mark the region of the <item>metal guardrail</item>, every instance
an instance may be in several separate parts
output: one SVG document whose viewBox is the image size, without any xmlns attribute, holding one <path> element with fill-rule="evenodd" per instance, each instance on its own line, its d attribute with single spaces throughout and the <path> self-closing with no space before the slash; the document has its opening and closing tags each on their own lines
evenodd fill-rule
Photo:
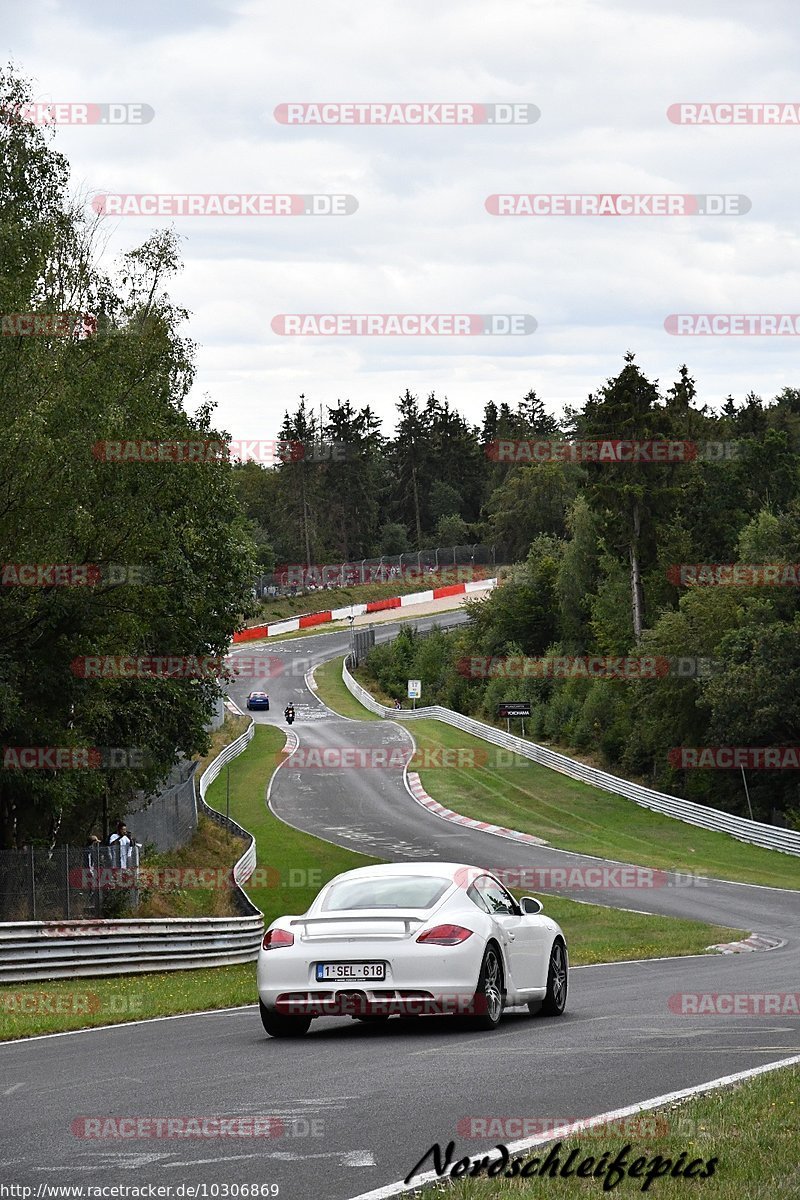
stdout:
<svg viewBox="0 0 800 1200">
<path fill-rule="evenodd" d="M 72 977 L 84 977 L 187 969 L 243 963 L 256 959 L 264 928 L 263 916 L 241 889 L 256 865 L 256 847 L 253 835 L 205 803 L 205 794 L 220 770 L 246 747 L 254 734 L 253 722 L 245 733 L 229 745 L 211 763 L 199 780 L 199 804 L 205 815 L 249 842 L 247 848 L 233 869 L 237 900 L 243 915 L 227 917 L 128 919 L 50 922 L 0 922 L 0 984 Z"/>
<path fill-rule="evenodd" d="M 248 841 L 248 848 L 233 868 L 233 876 L 241 898 L 252 912 L 262 915 L 241 890 L 241 885 L 249 879 L 256 865 L 256 845 L 254 836 L 229 817 L 208 806 L 205 797 L 208 789 L 221 772 L 223 768 L 242 752 L 254 737 L 255 723 L 251 717 L 249 727 L 245 732 L 222 750 L 209 765 L 200 778 L 198 787 L 199 797 L 199 806 L 206 815 L 233 834 Z"/>
<path fill-rule="evenodd" d="M 539 764 L 610 793 L 623 796 L 641 806 L 697 827 L 725 833 L 743 842 L 793 855 L 800 855 L 800 831 L 788 830 L 742 817 L 653 790 L 579 762 L 568 757 L 438 705 L 412 710 L 397 710 L 381 705 L 353 678 L 348 669 L 348 656 L 343 663 L 343 681 L 350 692 L 370 711 L 383 717 L 410 719 L 433 718 L 454 726 Z"/>
</svg>

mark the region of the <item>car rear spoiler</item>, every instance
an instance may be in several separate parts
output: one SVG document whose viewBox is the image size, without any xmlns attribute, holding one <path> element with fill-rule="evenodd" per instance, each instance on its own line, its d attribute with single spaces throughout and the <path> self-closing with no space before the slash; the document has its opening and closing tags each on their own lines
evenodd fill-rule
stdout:
<svg viewBox="0 0 800 1200">
<path fill-rule="evenodd" d="M 406 933 L 410 933 L 414 924 L 422 925 L 427 921 L 427 916 L 413 916 L 393 913 L 382 915 L 338 915 L 332 914 L 324 916 L 291 918 L 288 923 L 293 926 L 300 925 L 343 923 L 350 921 L 359 922 L 373 922 L 384 923 L 392 921 L 397 922 L 403 922 Z"/>
</svg>

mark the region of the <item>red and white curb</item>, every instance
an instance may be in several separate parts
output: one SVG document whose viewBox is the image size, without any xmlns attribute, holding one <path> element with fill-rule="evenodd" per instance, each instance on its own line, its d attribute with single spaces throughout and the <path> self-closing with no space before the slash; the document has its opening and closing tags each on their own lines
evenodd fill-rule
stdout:
<svg viewBox="0 0 800 1200">
<path fill-rule="evenodd" d="M 454 584 L 397 597 L 346 606 L 335 610 L 327 610 L 303 615 L 277 623 L 252 627 L 238 631 L 233 636 L 233 643 L 253 641 L 317 626 L 346 618 L 411 606 L 454 596 L 488 590 L 497 586 L 497 578 L 483 580 L 474 580 L 464 583 Z"/>
<path fill-rule="evenodd" d="M 429 796 L 422 786 L 419 776 L 416 772 L 407 772 L 408 789 L 416 802 L 437 816 L 452 823 L 519 842 L 537 845 L 546 845 L 545 841 L 532 835 L 463 816 L 443 806 Z"/>
<path fill-rule="evenodd" d="M 715 950 L 724 954 L 729 954 L 768 950 L 776 948 L 784 944 L 784 940 L 758 935 L 752 935 L 740 941 L 718 944 L 708 947 L 709 950 Z"/>
</svg>

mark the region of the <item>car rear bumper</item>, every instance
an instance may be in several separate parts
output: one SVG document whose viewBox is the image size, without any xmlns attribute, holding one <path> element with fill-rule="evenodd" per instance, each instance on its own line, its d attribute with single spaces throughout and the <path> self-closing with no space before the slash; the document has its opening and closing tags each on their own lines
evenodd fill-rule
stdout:
<svg viewBox="0 0 800 1200">
<path fill-rule="evenodd" d="M 352 986 L 293 992 L 274 992 L 260 998 L 265 1007 L 285 1015 L 302 1015 L 315 1017 L 334 1016 L 394 1016 L 475 1015 L 485 1008 L 481 998 L 475 996 L 474 990 L 390 989 L 367 988 L 357 984 Z"/>
<path fill-rule="evenodd" d="M 356 997 L 360 1011 L 389 1015 L 423 1015 L 423 1011 L 440 1012 L 464 1011 L 473 1001 L 483 954 L 483 947 L 476 938 L 474 943 L 451 947 L 427 947 L 424 952 L 418 946 L 401 949 L 396 945 L 371 948 L 366 952 L 348 953 L 342 945 L 315 948 L 313 952 L 284 957 L 283 950 L 261 951 L 258 963 L 258 988 L 261 1001 L 269 1009 L 319 1015 L 352 1015 L 350 997 Z M 334 980 L 316 981 L 315 973 L 316 962 L 371 960 L 387 962 L 386 979 L 378 981 Z"/>
</svg>

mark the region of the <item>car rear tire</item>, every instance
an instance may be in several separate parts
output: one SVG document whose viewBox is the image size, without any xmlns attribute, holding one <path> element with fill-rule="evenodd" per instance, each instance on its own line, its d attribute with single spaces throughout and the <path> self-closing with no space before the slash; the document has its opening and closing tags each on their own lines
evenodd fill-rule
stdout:
<svg viewBox="0 0 800 1200">
<path fill-rule="evenodd" d="M 465 1019 L 466 1026 L 474 1030 L 489 1031 L 496 1029 L 501 1020 L 504 1004 L 504 989 L 503 970 L 500 952 L 495 944 L 491 943 L 486 948 L 472 1004 L 472 1014 Z"/>
<path fill-rule="evenodd" d="M 265 1007 L 263 1002 L 259 1001 L 260 1012 L 262 1024 L 267 1034 L 275 1038 L 296 1038 L 306 1034 L 310 1026 L 312 1018 L 306 1016 L 286 1015 Z"/>
<path fill-rule="evenodd" d="M 529 1005 L 529 1009 L 534 1015 L 543 1016 L 559 1016 L 563 1014 L 566 1005 L 568 986 L 568 957 L 566 947 L 562 940 L 557 938 L 552 947 L 547 978 L 547 989 L 544 999 L 540 1002 L 534 1002 Z"/>
</svg>

